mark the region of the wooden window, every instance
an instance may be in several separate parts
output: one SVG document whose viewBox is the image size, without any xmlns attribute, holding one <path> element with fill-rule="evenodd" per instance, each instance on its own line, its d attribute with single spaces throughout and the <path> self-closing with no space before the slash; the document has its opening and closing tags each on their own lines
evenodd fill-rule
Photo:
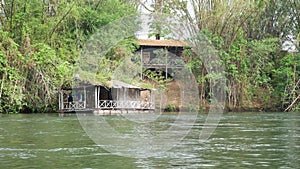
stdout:
<svg viewBox="0 0 300 169">
<path fill-rule="evenodd" d="M 149 63 L 151 54 L 149 53 L 151 52 L 143 52 L 142 55 L 142 59 L 143 63 L 147 63 L 145 64 Z"/>
</svg>

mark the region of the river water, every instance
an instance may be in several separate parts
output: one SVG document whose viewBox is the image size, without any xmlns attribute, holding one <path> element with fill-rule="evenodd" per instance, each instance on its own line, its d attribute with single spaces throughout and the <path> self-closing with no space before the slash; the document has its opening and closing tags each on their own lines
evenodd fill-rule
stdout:
<svg viewBox="0 0 300 169">
<path fill-rule="evenodd" d="M 160 153 L 152 157 L 141 158 L 137 158 L 114 155 L 104 149 L 93 141 L 84 130 L 76 115 L 70 115 L 60 116 L 57 114 L 32 114 L 0 115 L 0 168 L 108 168 L 214 168 L 300 168 L 300 113 L 260 113 L 229 113 L 223 114 L 222 118 L 217 128 L 206 142 L 199 142 L 198 137 L 206 117 L 206 114 L 199 114 L 195 124 L 186 137 L 177 145 L 168 151 Z M 113 120 L 113 116 L 107 116 L 106 118 Z M 164 116 L 177 116 L 174 114 L 168 114 Z M 126 123 L 121 123 L 126 126 Z"/>
</svg>

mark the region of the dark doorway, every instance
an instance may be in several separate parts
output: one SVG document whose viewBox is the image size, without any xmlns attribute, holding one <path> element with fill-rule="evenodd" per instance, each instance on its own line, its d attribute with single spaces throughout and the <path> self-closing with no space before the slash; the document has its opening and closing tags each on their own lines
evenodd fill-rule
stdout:
<svg viewBox="0 0 300 169">
<path fill-rule="evenodd" d="M 111 93 L 110 95 L 111 92 L 109 91 L 111 90 L 106 88 L 102 86 L 100 88 L 100 98 L 98 99 L 103 100 L 111 100 Z"/>
</svg>

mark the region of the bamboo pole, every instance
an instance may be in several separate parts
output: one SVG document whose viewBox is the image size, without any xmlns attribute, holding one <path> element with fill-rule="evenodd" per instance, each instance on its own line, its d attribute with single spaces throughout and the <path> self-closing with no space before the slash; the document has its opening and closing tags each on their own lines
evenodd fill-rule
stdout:
<svg viewBox="0 0 300 169">
<path fill-rule="evenodd" d="M 297 101 L 299 98 L 300 100 L 300 95 L 298 95 L 298 96 L 295 100 L 294 98 L 293 102 L 283 111 L 286 112 L 292 108 Z"/>
</svg>

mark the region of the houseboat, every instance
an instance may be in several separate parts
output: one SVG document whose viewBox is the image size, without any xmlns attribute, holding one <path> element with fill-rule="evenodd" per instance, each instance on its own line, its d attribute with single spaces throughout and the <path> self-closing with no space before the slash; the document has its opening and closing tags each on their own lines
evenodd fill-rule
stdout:
<svg viewBox="0 0 300 169">
<path fill-rule="evenodd" d="M 155 110 L 155 95 L 153 89 L 147 89 L 132 85 L 119 81 L 113 81 L 108 85 L 99 84 L 81 83 L 77 87 L 69 88 L 63 88 L 59 93 L 59 112 L 63 113 L 80 112 L 91 112 L 95 114 L 120 114 L 132 112 L 147 112 Z"/>
</svg>

